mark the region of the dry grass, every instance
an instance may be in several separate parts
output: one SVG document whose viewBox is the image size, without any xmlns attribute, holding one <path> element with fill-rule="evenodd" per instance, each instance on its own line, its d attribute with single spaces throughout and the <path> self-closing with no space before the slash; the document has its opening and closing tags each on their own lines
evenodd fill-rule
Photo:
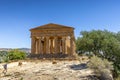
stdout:
<svg viewBox="0 0 120 80">
<path fill-rule="evenodd" d="M 84 77 L 90 75 L 91 75 L 92 71 L 89 69 L 75 70 L 71 68 L 70 69 L 70 65 L 76 65 L 80 64 L 80 62 L 76 60 L 71 60 L 71 61 L 67 59 L 68 60 L 57 60 L 53 59 L 49 60 L 44 59 L 46 60 L 41 60 L 35 59 L 37 60 L 29 60 L 23 61 L 13 62 L 8 64 L 8 70 L 7 74 L 10 74 L 10 76 L 2 77 L 1 76 L 0 80 L 56 80 L 54 79 L 65 80 L 63 79 L 68 80 L 83 80 L 78 78 L 80 78 L 81 75 L 81 77 L 84 76 Z M 18 66 L 19 62 L 22 62 L 22 66 Z M 0 69 L 2 69 L 1 67 Z"/>
</svg>

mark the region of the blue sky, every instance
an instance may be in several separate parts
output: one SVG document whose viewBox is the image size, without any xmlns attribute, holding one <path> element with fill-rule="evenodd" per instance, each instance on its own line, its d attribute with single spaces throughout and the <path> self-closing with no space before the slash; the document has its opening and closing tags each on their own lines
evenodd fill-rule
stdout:
<svg viewBox="0 0 120 80">
<path fill-rule="evenodd" d="M 73 26 L 75 29 L 75 36 L 78 37 L 80 32 L 81 31 L 86 30 L 88 31 L 94 29 L 96 30 L 99 29 L 103 30 L 106 29 L 113 32 L 117 32 L 120 31 L 120 0 L 0 0 L 0 48 L 18 48 L 25 47 L 30 48 L 31 46 L 30 34 L 29 29 L 34 27 L 49 23 L 53 23 L 60 24 L 68 26 Z"/>
</svg>

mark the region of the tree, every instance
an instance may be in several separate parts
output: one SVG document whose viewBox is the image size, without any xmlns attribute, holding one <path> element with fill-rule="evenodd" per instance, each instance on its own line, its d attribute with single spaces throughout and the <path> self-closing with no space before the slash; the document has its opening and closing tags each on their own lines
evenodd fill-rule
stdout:
<svg viewBox="0 0 120 80">
<path fill-rule="evenodd" d="M 116 34 L 116 38 L 120 41 L 120 31 Z"/>
<path fill-rule="evenodd" d="M 110 32 L 106 30 L 102 31 L 103 30 L 94 30 L 90 31 L 82 31 L 81 33 L 81 37 L 78 37 L 76 41 L 77 52 L 78 51 L 83 52 L 87 52 L 92 53 L 102 58 L 108 59 L 108 60 L 113 62 L 114 63 L 114 67 L 116 68 L 113 68 L 117 70 L 115 71 L 120 71 L 120 32 L 116 33 Z"/>
</svg>

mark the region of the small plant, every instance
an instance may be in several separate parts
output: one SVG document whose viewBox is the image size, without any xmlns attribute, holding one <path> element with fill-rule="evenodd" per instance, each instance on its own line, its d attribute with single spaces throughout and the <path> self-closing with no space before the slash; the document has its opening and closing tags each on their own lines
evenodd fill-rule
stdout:
<svg viewBox="0 0 120 80">
<path fill-rule="evenodd" d="M 6 74 L 5 77 L 13 76 L 11 74 Z"/>
<path fill-rule="evenodd" d="M 4 62 L 9 62 L 9 58 L 6 56 L 3 57 Z"/>
<path fill-rule="evenodd" d="M 106 78 L 110 80 L 112 79 L 111 70 L 112 72 L 113 68 L 112 62 L 107 61 L 109 60 L 98 58 L 100 57 L 94 56 L 92 57 L 91 58 L 89 64 L 88 62 L 88 67 L 89 67 L 94 70 L 94 72 L 97 76 L 101 78 L 101 80 L 106 80 Z"/>
<path fill-rule="evenodd" d="M 23 80 L 23 77 L 21 77 L 20 80 Z"/>
</svg>

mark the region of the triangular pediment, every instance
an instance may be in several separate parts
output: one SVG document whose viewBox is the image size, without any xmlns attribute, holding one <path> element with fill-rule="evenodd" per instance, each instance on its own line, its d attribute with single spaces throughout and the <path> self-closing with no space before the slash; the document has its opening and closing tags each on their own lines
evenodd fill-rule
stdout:
<svg viewBox="0 0 120 80">
<path fill-rule="evenodd" d="M 41 30 L 46 29 L 75 29 L 72 27 L 66 26 L 58 24 L 50 23 L 48 24 L 47 24 L 40 26 L 30 29 L 31 30 L 40 30 L 43 29 Z"/>
</svg>

